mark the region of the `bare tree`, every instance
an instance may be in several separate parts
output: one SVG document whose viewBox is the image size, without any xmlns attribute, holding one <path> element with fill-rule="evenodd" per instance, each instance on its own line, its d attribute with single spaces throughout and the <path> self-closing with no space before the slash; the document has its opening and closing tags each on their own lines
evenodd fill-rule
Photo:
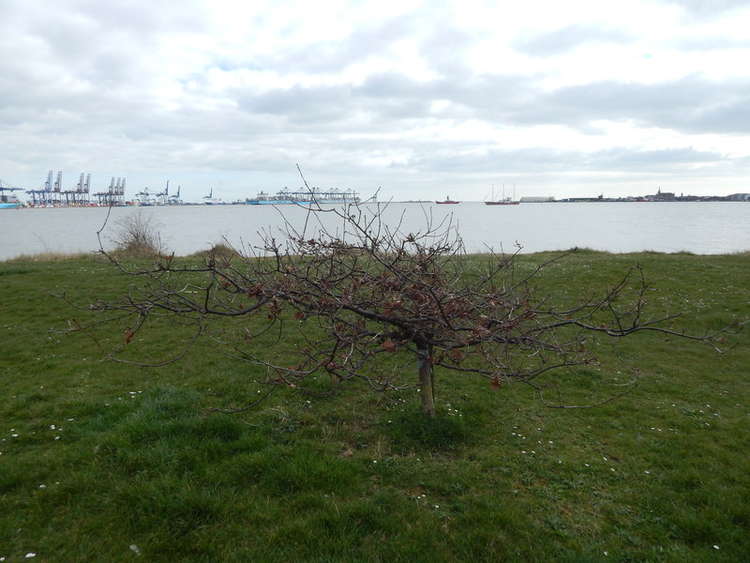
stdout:
<svg viewBox="0 0 750 563">
<path fill-rule="evenodd" d="M 129 271 L 147 280 L 140 293 L 116 302 L 98 303 L 93 308 L 130 314 L 134 319 L 125 338 L 126 344 L 156 312 L 191 319 L 199 336 L 211 319 L 259 319 L 254 323 L 245 323 L 234 332 L 242 338 L 222 338 L 240 358 L 269 367 L 267 382 L 301 388 L 311 374 L 327 372 L 335 383 L 361 379 L 377 390 L 418 387 L 425 414 L 435 416 L 435 370 L 445 377 L 468 375 L 485 378 L 495 388 L 515 379 L 542 391 L 536 379 L 556 371 L 595 362 L 589 345 L 593 334 L 617 338 L 640 332 L 662 333 L 695 340 L 713 341 L 715 335 L 692 336 L 670 327 L 677 315 L 646 315 L 646 281 L 640 268 L 634 267 L 605 293 L 567 306 L 554 302 L 538 290 L 536 283 L 551 264 L 565 258 L 566 253 L 531 267 L 519 261 L 518 253 L 468 256 L 451 220 L 435 221 L 426 210 L 423 230 L 405 233 L 402 221 L 385 221 L 386 204 L 357 204 L 328 208 L 314 203 L 307 211 L 303 225 L 295 226 L 286 221 L 281 233 L 262 232 L 262 244 L 233 255 L 208 255 L 202 264 L 178 264 L 171 256 L 152 267 Z M 294 331 L 298 332 L 293 361 L 272 356 L 273 348 L 262 344 L 264 335 L 283 342 Z M 403 361 L 414 367 L 405 370 Z"/>
</svg>

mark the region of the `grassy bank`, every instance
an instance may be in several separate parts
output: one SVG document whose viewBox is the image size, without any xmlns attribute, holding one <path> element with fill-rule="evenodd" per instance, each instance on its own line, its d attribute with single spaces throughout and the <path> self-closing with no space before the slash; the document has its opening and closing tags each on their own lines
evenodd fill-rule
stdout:
<svg viewBox="0 0 750 563">
<path fill-rule="evenodd" d="M 199 341 L 184 360 L 155 370 L 102 361 L 106 351 L 123 339 L 119 328 L 105 326 L 92 334 L 65 334 L 69 318 L 84 322 L 90 314 L 70 306 L 122 293 L 134 282 L 95 258 L 79 258 L 56 261 L 17 260 L 0 264 L 0 507 L 0 557 L 19 562 L 29 552 L 46 561 L 157 561 L 339 561 L 561 560 L 740 561 L 750 552 L 750 336 L 742 334 L 734 351 L 720 355 L 702 344 L 640 335 L 602 346 L 600 367 L 574 370 L 559 378 L 564 399 L 594 401 L 619 393 L 632 374 L 639 373 L 639 385 L 615 401 L 593 409 L 563 410 L 545 408 L 526 386 L 510 385 L 494 391 L 485 381 L 438 375 L 437 394 L 440 415 L 435 424 L 424 424 L 415 392 L 372 394 L 354 384 L 337 389 L 333 395 L 303 395 L 282 389 L 250 411 L 228 416 L 210 409 L 247 404 L 265 390 L 252 383 L 253 367 L 232 360 L 208 341 Z M 549 270 L 545 289 L 559 298 L 605 290 L 631 264 L 640 261 L 654 287 L 653 304 L 658 308 L 687 311 L 689 329 L 697 333 L 750 315 L 750 256 L 627 255 L 581 252 Z M 142 357 L 159 357 L 183 335 L 181 328 L 164 323 L 132 343 Z M 521 258 L 529 263 L 543 259 L 538 255 Z"/>
</svg>

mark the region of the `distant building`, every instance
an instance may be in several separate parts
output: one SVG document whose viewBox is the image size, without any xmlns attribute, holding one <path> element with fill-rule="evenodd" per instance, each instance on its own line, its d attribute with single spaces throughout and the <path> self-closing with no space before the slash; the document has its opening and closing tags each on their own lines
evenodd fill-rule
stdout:
<svg viewBox="0 0 750 563">
<path fill-rule="evenodd" d="M 675 193 L 669 192 L 663 192 L 659 189 L 656 194 L 646 197 L 652 201 L 675 201 Z"/>
<path fill-rule="evenodd" d="M 520 203 L 533 203 L 550 202 L 554 202 L 555 198 L 551 196 L 525 196 L 520 198 Z"/>
<path fill-rule="evenodd" d="M 594 197 L 575 197 L 565 198 L 557 201 L 566 202 L 576 203 L 589 202 L 606 202 L 617 201 L 616 199 L 610 198 L 604 198 L 603 194 L 598 195 L 600 196 Z"/>
<path fill-rule="evenodd" d="M 750 193 L 735 193 L 737 194 L 733 194 L 726 196 L 726 200 L 733 201 L 750 201 Z"/>
</svg>

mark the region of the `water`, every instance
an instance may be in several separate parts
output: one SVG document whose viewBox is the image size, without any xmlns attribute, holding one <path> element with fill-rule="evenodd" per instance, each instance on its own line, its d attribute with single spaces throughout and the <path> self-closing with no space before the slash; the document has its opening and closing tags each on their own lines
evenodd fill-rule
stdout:
<svg viewBox="0 0 750 563">
<path fill-rule="evenodd" d="M 402 231 L 424 230 L 426 217 L 432 215 L 434 222 L 451 215 L 469 251 L 480 252 L 489 249 L 512 251 L 516 242 L 522 245 L 524 252 L 565 249 L 576 246 L 621 253 L 648 250 L 667 252 L 689 251 L 700 254 L 717 254 L 750 250 L 750 202 L 682 202 L 678 203 L 567 203 L 522 204 L 515 206 L 486 206 L 480 202 L 448 206 L 429 204 L 391 204 L 384 216 L 391 225 L 403 218 Z M 281 210 L 293 225 L 302 227 L 305 210 L 292 206 L 284 206 L 277 209 L 266 206 L 192 206 L 133 208 L 114 208 L 104 234 L 105 245 L 110 246 L 119 221 L 138 211 L 151 218 L 158 227 L 166 246 L 180 255 L 205 249 L 225 238 L 234 246 L 259 242 L 258 232 L 264 228 L 277 235 L 282 224 Z M 23 254 L 88 252 L 98 249 L 96 234 L 108 212 L 104 208 L 50 209 L 0 209 L 0 261 Z M 328 213 L 322 219 L 334 229 L 333 217 Z"/>
</svg>

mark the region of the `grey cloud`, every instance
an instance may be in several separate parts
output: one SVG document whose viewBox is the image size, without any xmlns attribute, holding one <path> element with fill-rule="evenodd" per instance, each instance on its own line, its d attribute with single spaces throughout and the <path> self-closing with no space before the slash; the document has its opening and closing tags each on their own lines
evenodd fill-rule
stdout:
<svg viewBox="0 0 750 563">
<path fill-rule="evenodd" d="M 746 94 L 743 98 L 723 103 L 720 105 L 703 110 L 693 119 L 686 124 L 688 129 L 699 132 L 702 131 L 716 131 L 720 132 L 745 134 L 750 132 L 750 94 Z"/>
<path fill-rule="evenodd" d="M 283 71 L 310 72 L 328 72 L 339 71 L 351 65 L 385 52 L 394 42 L 413 35 L 418 23 L 413 16 L 403 16 L 378 25 L 354 30 L 344 39 L 318 41 L 312 44 L 293 48 L 270 55 L 254 58 L 250 64 L 255 68 L 272 68 Z M 226 61 L 222 63 L 222 68 L 242 68 L 247 66 L 247 61 L 239 60 L 234 63 Z"/>
<path fill-rule="evenodd" d="M 396 73 L 383 73 L 369 76 L 358 89 L 360 93 L 366 96 L 375 98 L 394 97 L 411 97 L 424 95 L 425 91 L 437 92 L 439 88 L 439 83 L 431 82 L 418 82 L 402 74 Z M 434 88 L 437 84 L 438 88 Z"/>
<path fill-rule="evenodd" d="M 67 2 L 64 9 L 54 10 L 44 3 L 30 1 L 3 7 L 0 17 L 0 48 L 4 54 L 0 62 L 0 127 L 30 123 L 38 135 L 60 134 L 66 130 L 84 137 L 96 134 L 115 134 L 137 122 L 147 132 L 151 118 L 160 111 L 154 102 L 153 83 L 158 77 L 158 42 L 163 32 L 193 31 L 200 28 L 200 12 L 188 8 L 177 10 L 149 5 L 139 6 L 124 2 Z"/>
<path fill-rule="evenodd" d="M 606 43 L 620 43 L 630 41 L 631 37 L 623 31 L 592 26 L 580 25 L 572 25 L 554 31 L 529 38 L 524 38 L 514 41 L 514 47 L 519 51 L 536 56 L 552 56 L 566 52 L 584 44 L 595 42 Z"/>
<path fill-rule="evenodd" d="M 373 128 L 392 127 L 400 120 L 412 121 L 427 118 L 466 118 L 470 117 L 511 119 L 510 115 L 501 115 L 511 108 L 523 108 L 533 96 L 533 80 L 517 76 L 481 76 L 459 81 L 449 78 L 423 82 L 395 73 L 385 73 L 370 77 L 358 86 L 322 86 L 276 89 L 262 93 L 250 92 L 235 92 L 241 111 L 275 115 L 288 119 L 289 123 L 318 124 L 323 127 L 355 121 L 359 125 L 366 125 Z M 433 101 L 450 101 L 456 106 L 445 114 L 433 115 L 430 110 Z"/>
<path fill-rule="evenodd" d="M 209 13 L 205 4 L 195 0 L 182 0 L 178 10 L 173 6 L 158 3 L 134 2 L 130 0 L 110 0 L 103 2 L 96 0 L 67 0 L 64 12 L 82 19 L 89 19 L 95 22 L 100 29 L 115 35 L 119 32 L 135 32 L 142 35 L 157 33 L 167 30 L 189 32 L 195 32 L 205 29 Z M 58 17 L 60 12 L 55 12 L 52 17 Z"/>
<path fill-rule="evenodd" d="M 414 159 L 404 166 L 426 171 L 456 172 L 467 171 L 474 173 L 501 174 L 517 174 L 531 171 L 542 174 L 549 173 L 598 171 L 648 173 L 684 173 L 687 167 L 698 164 L 716 166 L 731 166 L 731 160 L 718 153 L 699 151 L 689 148 L 681 148 L 647 151 L 622 148 L 591 152 L 542 149 L 533 149 L 497 150 L 459 154 L 452 151 L 436 155 L 426 150 L 424 155 Z"/>
<path fill-rule="evenodd" d="M 404 76 L 390 74 L 373 77 L 352 92 L 352 96 L 365 96 L 375 101 L 391 99 L 421 100 L 425 109 L 432 100 L 447 100 L 470 111 L 474 117 L 500 123 L 523 125 L 559 124 L 568 125 L 588 132 L 593 130 L 591 124 L 595 120 L 631 120 L 643 125 L 665 127 L 688 132 L 750 132 L 750 81 L 744 80 L 712 81 L 699 76 L 690 76 L 676 81 L 650 84 L 607 81 L 562 88 L 542 94 L 533 78 L 504 75 L 476 76 L 464 81 L 439 80 L 426 83 L 414 81 Z"/>
<path fill-rule="evenodd" d="M 634 121 L 642 125 L 669 128 L 685 132 L 750 133 L 750 81 L 742 80 L 712 81 L 699 76 L 692 76 L 676 81 L 654 84 L 602 82 L 564 88 L 547 93 L 539 93 L 533 78 L 512 76 L 479 76 L 459 83 L 443 80 L 426 83 L 419 83 L 402 76 L 387 75 L 372 78 L 352 95 L 366 95 L 377 100 L 390 99 L 404 99 L 419 100 L 423 111 L 422 116 L 427 115 L 430 101 L 446 99 L 461 107 L 465 108 L 477 118 L 502 123 L 521 125 L 561 124 L 577 128 L 585 132 L 591 132 L 591 123 L 597 120 Z"/>
<path fill-rule="evenodd" d="M 681 50 L 694 51 L 708 51 L 732 49 L 746 49 L 750 48 L 750 40 L 740 40 L 724 37 L 692 37 L 690 38 L 681 40 L 675 42 L 675 47 Z"/>
<path fill-rule="evenodd" d="M 681 7 L 691 14 L 704 17 L 709 16 L 715 16 L 736 8 L 746 8 L 748 5 L 746 0 L 664 0 L 669 4 L 677 5 Z"/>
<path fill-rule="evenodd" d="M 277 89 L 258 95 L 245 97 L 240 99 L 240 106 L 243 110 L 253 113 L 270 114 L 284 117 L 298 121 L 340 120 L 348 118 L 351 112 L 353 102 L 350 87 L 346 86 L 325 86 L 312 88 L 295 87 L 288 89 Z"/>
<path fill-rule="evenodd" d="M 538 97 L 532 106 L 520 108 L 511 117 L 521 123 L 560 123 L 576 126 L 582 126 L 595 119 L 620 120 L 633 120 L 642 125 L 664 127 L 686 132 L 750 133 L 750 81 L 734 81 L 716 82 L 697 77 L 689 77 L 677 81 L 653 84 L 602 82 L 587 85 L 564 88 Z"/>
<path fill-rule="evenodd" d="M 402 75 L 390 73 L 371 77 L 359 86 L 293 88 L 274 90 L 262 94 L 246 93 L 240 96 L 240 108 L 247 113 L 263 113 L 287 117 L 290 121 L 303 124 L 319 123 L 323 128 L 347 123 L 363 126 L 394 128 L 399 121 L 426 119 L 465 119 L 470 117 L 495 123 L 514 125 L 558 124 L 573 127 L 590 134 L 599 133 L 592 123 L 598 120 L 631 121 L 640 125 L 667 128 L 690 133 L 750 133 L 750 81 L 737 80 L 720 82 L 694 76 L 671 82 L 648 84 L 608 81 L 563 88 L 550 92 L 541 93 L 532 78 L 500 75 L 477 76 L 461 81 L 447 79 L 419 82 Z M 453 106 L 439 114 L 431 113 L 432 101 L 448 100 Z"/>
<path fill-rule="evenodd" d="M 685 165 L 706 164 L 719 164 L 728 162 L 727 158 L 720 153 L 705 151 L 698 151 L 692 148 L 672 148 L 674 149 L 651 150 L 613 149 L 595 152 L 585 157 L 586 168 L 600 170 L 619 170 L 624 171 L 631 170 L 660 171 L 664 169 L 675 169 Z"/>
<path fill-rule="evenodd" d="M 432 101 L 444 100 L 453 102 L 456 106 L 469 109 L 477 114 L 496 115 L 500 108 L 508 108 L 521 106 L 534 96 L 534 82 L 532 78 L 514 75 L 480 75 L 458 81 L 451 78 L 444 78 L 427 82 L 419 82 L 398 74 L 391 73 L 372 76 L 353 92 L 357 95 L 361 95 L 381 102 L 385 100 L 407 100 L 418 101 L 423 113 L 415 113 L 413 117 L 423 117 L 427 115 Z M 461 116 L 467 117 L 462 111 Z"/>
<path fill-rule="evenodd" d="M 137 4 L 120 0 L 101 2 L 93 0 L 67 1 L 63 9 L 51 10 L 48 4 L 31 0 L 4 9 L 5 36 L 14 38 L 3 47 L 6 61 L 18 56 L 31 72 L 44 72 L 52 88 L 61 89 L 61 81 L 68 78 L 104 87 L 131 87 L 152 79 L 154 62 L 158 60 L 159 41 L 164 33 L 196 32 L 205 29 L 205 11 L 196 2 L 188 1 L 177 10 L 157 4 Z"/>
<path fill-rule="evenodd" d="M 433 27 L 432 31 L 421 44 L 421 53 L 430 66 L 444 76 L 449 76 L 456 81 L 462 79 L 470 73 L 464 61 L 465 52 L 477 39 L 476 35 L 467 33 L 454 27 L 448 23 L 443 22 Z"/>
<path fill-rule="evenodd" d="M 420 54 L 431 68 L 445 75 L 463 74 L 468 72 L 463 59 L 464 52 L 477 39 L 477 35 L 467 33 L 457 28 L 440 13 L 436 12 L 429 15 L 406 14 L 375 25 L 353 30 L 346 38 L 334 40 L 324 40 L 246 61 L 239 55 L 236 61 L 222 60 L 216 64 L 223 69 L 246 68 L 273 68 L 279 70 L 302 72 L 334 72 L 377 56 L 389 54 L 395 43 L 404 39 L 417 40 Z"/>
</svg>

